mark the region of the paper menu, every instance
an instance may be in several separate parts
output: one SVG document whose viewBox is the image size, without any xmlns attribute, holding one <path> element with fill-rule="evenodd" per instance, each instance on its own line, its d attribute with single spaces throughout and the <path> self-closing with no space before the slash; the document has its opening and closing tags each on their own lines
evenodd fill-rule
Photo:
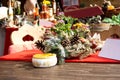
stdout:
<svg viewBox="0 0 120 80">
<path fill-rule="evenodd" d="M 105 43 L 100 52 L 98 56 L 102 57 L 107 58 L 118 60 L 120 60 L 120 39 L 107 39 L 105 42 Z"/>
</svg>

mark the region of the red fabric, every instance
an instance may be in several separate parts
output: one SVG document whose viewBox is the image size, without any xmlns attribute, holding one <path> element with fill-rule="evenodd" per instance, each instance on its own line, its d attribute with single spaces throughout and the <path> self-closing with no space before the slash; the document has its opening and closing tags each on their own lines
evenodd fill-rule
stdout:
<svg viewBox="0 0 120 80">
<path fill-rule="evenodd" d="M 4 60 L 15 61 L 31 61 L 32 60 L 32 56 L 37 53 L 44 53 L 42 51 L 38 50 L 27 50 L 25 51 L 19 52 L 11 54 L 5 55 L 0 57 L 0 60 Z M 120 61 L 115 60 L 106 58 L 99 57 L 97 52 L 96 54 L 94 54 L 84 59 L 80 60 L 78 58 L 72 59 L 67 59 L 64 61 L 69 62 L 77 62 L 75 63 L 80 62 L 94 63 L 120 63 Z"/>
<path fill-rule="evenodd" d="M 78 58 L 72 59 L 67 59 L 66 62 L 80 62 L 93 63 L 120 63 L 120 61 L 119 60 L 115 60 L 101 57 L 98 56 L 99 52 L 96 53 L 84 59 L 80 60 Z"/>
<path fill-rule="evenodd" d="M 98 15 L 102 15 L 103 13 L 103 12 L 100 7 L 96 6 L 97 7 L 92 7 L 82 8 L 74 10 L 66 11 L 63 13 L 67 16 L 70 16 L 76 18 L 81 18 L 90 17 Z"/>
<path fill-rule="evenodd" d="M 37 53 L 41 53 L 39 54 L 44 53 L 42 51 L 38 50 L 25 50 L 27 51 L 23 51 L 11 54 L 5 55 L 0 57 L 0 60 L 4 60 L 15 61 L 31 61 L 32 60 L 32 56 Z"/>
<path fill-rule="evenodd" d="M 12 44 L 11 40 L 10 36 L 11 38 L 11 33 L 14 31 L 18 30 L 18 28 L 14 28 L 8 27 L 6 29 L 5 42 L 4 51 L 4 55 L 7 55 L 8 53 L 8 49 L 11 44 Z"/>
</svg>

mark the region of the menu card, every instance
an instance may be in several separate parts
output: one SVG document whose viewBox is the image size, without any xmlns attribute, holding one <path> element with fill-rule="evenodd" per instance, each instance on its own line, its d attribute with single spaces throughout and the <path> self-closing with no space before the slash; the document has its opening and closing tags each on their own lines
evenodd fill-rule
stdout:
<svg viewBox="0 0 120 80">
<path fill-rule="evenodd" d="M 120 60 L 120 39 L 107 39 L 105 42 L 105 43 L 100 52 L 98 56 L 102 57 L 107 58 L 118 60 Z"/>
</svg>

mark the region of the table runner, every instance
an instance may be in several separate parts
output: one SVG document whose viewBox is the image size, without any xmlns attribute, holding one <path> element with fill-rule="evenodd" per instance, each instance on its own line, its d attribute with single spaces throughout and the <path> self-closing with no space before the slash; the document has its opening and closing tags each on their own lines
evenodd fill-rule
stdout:
<svg viewBox="0 0 120 80">
<path fill-rule="evenodd" d="M 80 62 L 93 63 L 120 63 L 120 61 L 119 60 L 115 60 L 101 57 L 98 56 L 99 52 L 100 51 L 96 52 L 97 53 L 93 54 L 86 58 L 79 60 L 78 58 L 70 59 L 66 59 L 66 62 Z"/>
<path fill-rule="evenodd" d="M 23 51 L 15 53 L 2 56 L 0 56 L 0 60 L 2 60 L 7 61 L 5 60 L 9 61 L 7 60 L 12 61 L 30 61 L 31 63 L 32 59 L 32 56 L 37 53 L 41 53 L 39 54 L 44 53 L 42 51 L 38 50 L 27 50 Z M 77 62 L 75 63 L 79 62 L 77 63 L 81 62 L 92 63 L 120 63 L 120 61 L 106 58 L 100 57 L 98 56 L 99 52 L 98 52 L 94 54 L 93 54 L 88 57 L 81 60 L 77 59 L 79 58 L 70 59 L 66 59 L 65 62 L 70 62 L 74 63 Z"/>
</svg>

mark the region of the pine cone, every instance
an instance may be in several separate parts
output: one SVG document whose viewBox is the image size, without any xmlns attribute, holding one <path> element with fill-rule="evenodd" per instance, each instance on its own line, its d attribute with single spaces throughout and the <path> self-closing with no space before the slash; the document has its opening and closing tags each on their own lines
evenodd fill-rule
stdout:
<svg viewBox="0 0 120 80">
<path fill-rule="evenodd" d="M 45 49 L 45 44 L 44 46 L 43 41 L 39 41 L 39 40 L 35 42 L 36 46 L 38 49 L 43 50 Z"/>
<path fill-rule="evenodd" d="M 68 39 L 64 39 L 64 41 L 63 39 L 61 43 L 63 47 L 69 46 L 70 45 L 70 41 Z"/>
<path fill-rule="evenodd" d="M 71 45 L 73 45 L 79 43 L 79 36 L 78 35 L 74 35 L 72 39 L 71 37 L 70 43 L 71 41 Z"/>
</svg>

